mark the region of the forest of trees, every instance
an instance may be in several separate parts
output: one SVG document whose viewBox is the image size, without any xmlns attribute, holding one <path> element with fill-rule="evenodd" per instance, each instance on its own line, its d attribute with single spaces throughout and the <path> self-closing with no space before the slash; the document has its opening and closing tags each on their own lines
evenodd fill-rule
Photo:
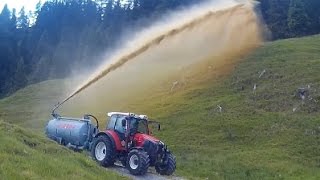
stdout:
<svg viewBox="0 0 320 180">
<path fill-rule="evenodd" d="M 39 2 L 36 6 L 34 12 L 26 12 L 23 7 L 21 10 L 10 9 L 5 5 L 1 11 L 0 16 L 0 97 L 5 96 L 28 84 L 50 79 L 67 77 L 71 72 L 73 67 L 85 67 L 90 68 L 100 63 L 98 57 L 103 55 L 109 47 L 114 47 L 125 31 L 128 34 L 136 28 L 148 26 L 156 19 L 170 11 L 192 4 L 199 3 L 206 0 L 128 0 L 124 1 L 116 0 L 49 0 L 42 4 Z M 260 0 L 262 13 L 266 23 L 271 31 L 273 39 L 277 39 L 295 37 L 319 33 L 320 29 L 320 0 Z"/>
<path fill-rule="evenodd" d="M 272 33 L 272 37 L 274 40 L 287 38 L 298 37 L 320 33 L 320 0 L 259 0 L 261 3 L 261 9 L 265 22 Z"/>
</svg>

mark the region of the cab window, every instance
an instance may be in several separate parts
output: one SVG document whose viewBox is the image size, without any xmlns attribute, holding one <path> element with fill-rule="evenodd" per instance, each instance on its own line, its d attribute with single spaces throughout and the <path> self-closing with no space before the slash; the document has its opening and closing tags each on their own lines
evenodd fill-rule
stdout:
<svg viewBox="0 0 320 180">
<path fill-rule="evenodd" d="M 146 134 L 148 133 L 148 126 L 147 121 L 143 120 L 140 120 L 138 124 L 138 132 Z"/>
<path fill-rule="evenodd" d="M 125 127 L 122 126 L 122 120 L 126 119 L 125 118 L 125 116 L 119 116 L 116 121 L 115 128 L 116 131 L 120 133 L 125 133 Z"/>
<path fill-rule="evenodd" d="M 130 120 L 131 124 L 130 122 L 131 132 L 133 133 L 137 133 L 135 132 L 147 134 L 148 132 L 148 125 L 146 120 L 136 119 L 134 118 Z"/>
<path fill-rule="evenodd" d="M 118 117 L 118 115 L 112 115 L 109 120 L 109 122 L 107 128 L 107 129 L 112 130 L 114 129 L 116 121 Z"/>
</svg>

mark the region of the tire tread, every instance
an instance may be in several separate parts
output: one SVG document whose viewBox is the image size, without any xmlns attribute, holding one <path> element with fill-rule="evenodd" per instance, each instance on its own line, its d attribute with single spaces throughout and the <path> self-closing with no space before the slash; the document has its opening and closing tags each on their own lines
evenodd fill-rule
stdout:
<svg viewBox="0 0 320 180">
<path fill-rule="evenodd" d="M 111 141 L 108 136 L 102 135 L 94 139 L 92 148 L 91 149 L 91 155 L 95 161 L 96 160 L 101 166 L 105 167 L 109 167 L 113 165 L 115 161 L 115 154 L 114 149 Z M 100 142 L 104 142 L 106 145 L 106 156 L 102 161 L 98 161 L 95 157 L 95 149 L 96 145 Z"/>
</svg>

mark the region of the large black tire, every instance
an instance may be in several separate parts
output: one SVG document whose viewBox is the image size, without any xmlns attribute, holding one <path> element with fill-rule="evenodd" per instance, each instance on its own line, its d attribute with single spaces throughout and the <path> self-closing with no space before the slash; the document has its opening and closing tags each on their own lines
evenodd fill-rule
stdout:
<svg viewBox="0 0 320 180">
<path fill-rule="evenodd" d="M 165 175 L 169 176 L 173 174 L 176 168 L 176 162 L 175 158 L 171 153 L 167 153 L 166 161 L 165 162 L 167 163 L 160 164 L 162 163 L 156 164 L 155 168 L 158 174 L 159 173 L 161 175 Z"/>
<path fill-rule="evenodd" d="M 146 174 L 149 167 L 150 163 L 149 155 L 143 150 L 134 149 L 130 151 L 127 158 L 127 164 L 126 162 L 127 168 L 131 174 L 136 175 L 142 175 Z"/>
<path fill-rule="evenodd" d="M 93 158 L 93 159 L 97 161 L 101 166 L 108 167 L 113 165 L 115 161 L 115 151 L 111 141 L 108 136 L 102 135 L 95 138 L 94 138 L 91 150 L 91 155 Z"/>
</svg>

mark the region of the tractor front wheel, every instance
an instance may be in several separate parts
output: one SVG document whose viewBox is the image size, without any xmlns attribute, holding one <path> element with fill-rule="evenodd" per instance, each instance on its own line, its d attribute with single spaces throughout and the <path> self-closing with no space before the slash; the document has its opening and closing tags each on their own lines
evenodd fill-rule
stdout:
<svg viewBox="0 0 320 180">
<path fill-rule="evenodd" d="M 94 159 L 101 165 L 105 167 L 111 166 L 113 165 L 115 160 L 114 150 L 112 144 L 110 140 L 107 136 L 101 135 L 103 136 L 98 136 L 98 137 L 94 139 L 93 144 L 91 150 L 91 154 Z"/>
<path fill-rule="evenodd" d="M 126 162 L 127 167 L 131 174 L 136 175 L 142 175 L 146 174 L 149 167 L 150 163 L 149 155 L 143 150 L 134 149 L 129 152 L 127 159 L 127 164 Z"/>
<path fill-rule="evenodd" d="M 155 168 L 158 174 L 159 173 L 161 175 L 165 175 L 169 176 L 173 174 L 176 168 L 176 163 L 175 158 L 169 151 L 166 155 L 166 159 L 161 163 L 156 164 Z"/>
</svg>

